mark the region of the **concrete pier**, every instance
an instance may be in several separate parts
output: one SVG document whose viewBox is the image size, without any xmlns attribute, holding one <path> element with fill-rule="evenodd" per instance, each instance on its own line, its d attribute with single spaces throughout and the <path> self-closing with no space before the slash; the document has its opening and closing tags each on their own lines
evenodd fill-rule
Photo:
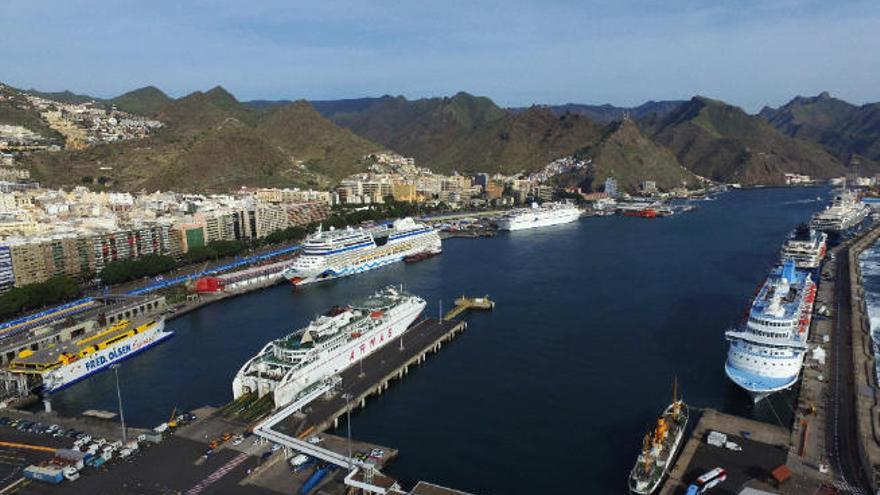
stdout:
<svg viewBox="0 0 880 495">
<path fill-rule="evenodd" d="M 362 363 L 353 365 L 341 374 L 342 380 L 340 390 L 311 402 L 302 415 L 292 415 L 276 426 L 276 430 L 292 436 L 300 435 L 303 431 L 320 432 L 344 424 L 349 405 L 352 411 L 366 407 L 367 399 L 372 396 L 377 396 L 388 390 L 394 380 L 400 380 L 407 375 L 411 366 L 417 366 L 425 362 L 430 355 L 442 349 L 443 344 L 452 340 L 467 328 L 467 321 L 442 321 L 435 319 L 425 319 L 415 324 L 402 335 L 399 343 L 388 344 L 364 359 Z"/>
</svg>

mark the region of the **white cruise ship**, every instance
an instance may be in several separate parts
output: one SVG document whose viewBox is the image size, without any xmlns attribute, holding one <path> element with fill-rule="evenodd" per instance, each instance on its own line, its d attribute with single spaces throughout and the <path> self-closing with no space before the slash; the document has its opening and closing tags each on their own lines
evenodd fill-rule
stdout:
<svg viewBox="0 0 880 495">
<path fill-rule="evenodd" d="M 125 319 L 103 330 L 38 351 L 22 350 L 9 365 L 9 372 L 41 376 L 42 382 L 42 390 L 47 393 L 53 393 L 91 375 L 99 372 L 120 361 L 127 359 L 152 347 L 173 336 L 173 332 L 166 331 L 164 318 L 135 326 Z"/>
<path fill-rule="evenodd" d="M 377 268 L 403 260 L 407 256 L 425 253 L 436 254 L 442 250 L 440 237 L 434 229 L 426 225 L 414 222 L 411 218 L 403 218 L 393 222 L 392 226 L 381 231 L 371 231 L 360 228 L 332 229 L 325 231 L 320 229 L 303 243 L 301 254 L 282 275 L 295 285 L 300 285 L 347 276 Z"/>
<path fill-rule="evenodd" d="M 841 190 L 835 197 L 831 205 L 821 212 L 816 213 L 813 217 L 811 223 L 811 227 L 817 230 L 828 232 L 841 232 L 849 229 L 861 223 L 870 214 L 870 207 L 860 201 L 856 193 L 848 190 Z"/>
<path fill-rule="evenodd" d="M 787 389 L 797 382 L 806 352 L 809 329 L 816 292 L 816 286 L 807 271 L 797 270 L 793 261 L 789 260 L 772 271 L 753 301 L 747 322 L 740 328 L 725 332 L 730 345 L 724 371 L 730 379 L 749 393 L 755 402 L 777 391 Z"/>
<path fill-rule="evenodd" d="M 239 370 L 233 382 L 233 396 L 237 399 L 245 394 L 256 393 L 259 398 L 271 393 L 276 407 L 282 407 L 295 400 L 299 394 L 311 386 L 335 375 L 384 346 L 395 341 L 418 317 L 426 306 L 425 300 L 393 287 L 386 287 L 365 300 L 347 307 L 337 308 L 313 321 L 306 327 L 269 343 Z"/>
<path fill-rule="evenodd" d="M 573 222 L 580 217 L 581 211 L 573 205 L 568 203 L 545 203 L 539 206 L 534 202 L 531 208 L 521 208 L 512 210 L 498 219 L 497 224 L 500 230 L 514 231 Z"/>
<path fill-rule="evenodd" d="M 782 262 L 789 259 L 794 261 L 797 268 L 810 270 L 818 268 L 826 253 L 827 249 L 827 234 L 810 228 L 804 225 L 797 228 L 783 244 L 780 255 Z"/>
</svg>

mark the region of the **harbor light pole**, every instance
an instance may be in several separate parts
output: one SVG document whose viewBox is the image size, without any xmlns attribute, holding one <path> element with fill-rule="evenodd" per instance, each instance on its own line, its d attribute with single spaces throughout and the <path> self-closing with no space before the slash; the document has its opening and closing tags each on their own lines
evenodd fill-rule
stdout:
<svg viewBox="0 0 880 495">
<path fill-rule="evenodd" d="M 351 409 L 351 405 L 350 400 L 353 398 L 351 394 L 345 393 L 342 397 L 346 400 L 347 420 L 347 434 L 348 456 L 349 471 L 353 470 L 352 451 L 351 428 L 350 417 Z"/>
<path fill-rule="evenodd" d="M 121 394 L 121 390 L 119 385 L 118 368 L 121 366 L 118 364 L 114 364 L 110 366 L 114 370 L 119 411 L 122 431 L 122 438 L 123 444 L 127 443 L 127 439 L 126 428 L 124 418 L 123 408 Z"/>
</svg>

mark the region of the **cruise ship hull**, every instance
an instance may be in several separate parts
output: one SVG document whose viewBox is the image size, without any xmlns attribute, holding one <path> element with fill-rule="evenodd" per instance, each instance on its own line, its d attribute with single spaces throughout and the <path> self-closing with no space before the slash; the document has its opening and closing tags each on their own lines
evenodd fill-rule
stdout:
<svg viewBox="0 0 880 495">
<path fill-rule="evenodd" d="M 67 365 L 44 374 L 42 391 L 46 393 L 54 393 L 72 385 L 77 382 L 102 371 L 115 364 L 135 356 L 157 345 L 173 336 L 173 332 L 165 331 L 165 324 L 164 319 L 156 322 L 153 328 L 98 351 L 85 358 L 73 362 Z"/>
<path fill-rule="evenodd" d="M 729 379 L 747 392 L 755 404 L 774 393 L 790 388 L 798 381 L 799 373 L 792 376 L 775 378 L 770 378 L 746 372 L 736 367 L 732 366 L 728 361 L 725 365 L 725 372 Z"/>
<path fill-rule="evenodd" d="M 429 227 L 410 233 L 406 233 L 381 245 L 375 245 L 371 238 L 368 246 L 358 246 L 355 250 L 343 249 L 338 253 L 327 256 L 310 255 L 306 252 L 301 256 L 307 260 L 301 263 L 296 262 L 283 272 L 283 276 L 295 286 L 299 286 L 358 274 L 402 261 L 409 256 L 425 253 L 438 254 L 442 252 L 442 245 L 438 233 Z"/>
<path fill-rule="evenodd" d="M 346 277 L 387 266 L 402 261 L 408 256 L 424 253 L 438 254 L 442 252 L 439 245 L 433 249 L 415 248 L 390 256 L 378 258 L 370 261 L 351 265 L 326 267 L 319 271 L 310 271 L 293 269 L 289 269 L 284 272 L 285 278 L 295 286 L 299 286 Z"/>
<path fill-rule="evenodd" d="M 788 260 L 780 271 L 770 276 L 753 302 L 747 323 L 741 329 L 728 331 L 725 335 L 730 342 L 724 370 L 729 379 L 748 393 L 755 403 L 772 394 L 789 388 L 797 383 L 804 363 L 817 288 L 810 278 L 809 272 L 795 270 L 793 260 Z M 799 284 L 795 296 L 790 282 Z M 784 302 L 789 309 L 781 307 Z"/>
<path fill-rule="evenodd" d="M 233 382 L 233 395 L 236 399 L 248 393 L 255 393 L 260 397 L 272 393 L 275 407 L 282 407 L 292 402 L 304 391 L 313 385 L 340 373 L 385 346 L 397 340 L 419 316 L 427 304 L 422 300 L 418 303 L 408 303 L 397 312 L 393 319 L 325 354 L 318 360 L 300 369 L 290 379 L 281 381 L 254 376 L 248 373 L 251 362 L 242 367 Z"/>
<path fill-rule="evenodd" d="M 500 219 L 497 223 L 499 230 L 516 231 L 575 222 L 580 216 L 580 211 L 573 208 L 572 209 L 560 212 L 552 216 L 534 216 L 527 214 L 513 218 L 507 217 Z"/>
</svg>

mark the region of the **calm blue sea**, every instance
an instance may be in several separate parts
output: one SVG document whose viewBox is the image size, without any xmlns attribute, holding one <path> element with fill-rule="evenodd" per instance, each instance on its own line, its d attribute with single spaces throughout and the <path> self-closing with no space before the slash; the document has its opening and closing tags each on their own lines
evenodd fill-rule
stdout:
<svg viewBox="0 0 880 495">
<path fill-rule="evenodd" d="M 791 396 L 781 396 L 753 411 L 750 399 L 726 379 L 723 370 L 726 347 L 722 331 L 741 320 L 752 292 L 776 261 L 778 250 L 787 233 L 828 202 L 826 189 L 757 189 L 729 192 L 687 214 L 653 220 L 625 217 L 587 218 L 573 224 L 495 236 L 489 240 L 454 239 L 445 242 L 443 255 L 414 265 L 401 264 L 363 275 L 294 291 L 286 284 L 205 308 L 168 323 L 178 335 L 161 346 L 122 365 L 120 373 L 128 422 L 149 427 L 166 420 L 172 409 L 223 403 L 231 399 L 231 380 L 241 365 L 268 341 L 301 326 L 334 304 L 343 304 L 388 283 L 400 283 L 428 300 L 431 315 L 460 295 L 488 295 L 498 303 L 494 313 L 472 315 L 469 330 L 352 418 L 354 437 L 399 448 L 402 453 L 389 472 L 407 482 L 422 479 L 473 492 L 505 494 L 572 493 L 572 475 L 583 480 L 581 493 L 622 493 L 642 437 L 658 412 L 670 402 L 672 377 L 677 376 L 686 400 L 695 407 L 711 407 L 778 423 L 791 417 Z M 104 373 L 54 396 L 54 408 L 72 414 L 90 408 L 114 409 L 117 402 L 112 374 Z"/>
</svg>

